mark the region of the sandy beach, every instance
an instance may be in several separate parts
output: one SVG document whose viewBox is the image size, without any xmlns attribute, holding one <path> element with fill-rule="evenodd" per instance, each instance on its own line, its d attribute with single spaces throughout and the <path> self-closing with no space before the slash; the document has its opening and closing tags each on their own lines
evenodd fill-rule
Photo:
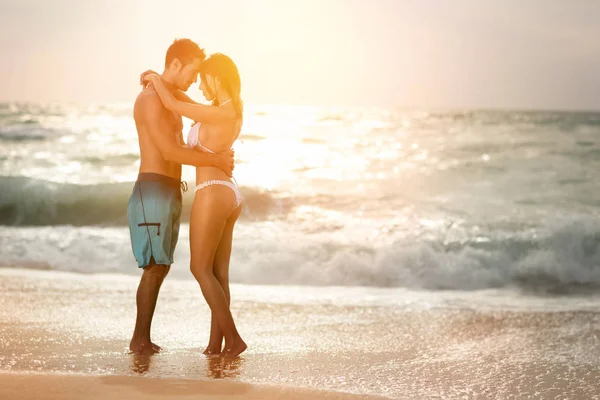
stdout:
<svg viewBox="0 0 600 400">
<path fill-rule="evenodd" d="M 143 357 L 128 354 L 127 347 L 135 310 L 133 294 L 138 280 L 134 277 L 115 275 L 92 275 L 4 268 L 0 270 L 0 399 L 150 398 L 345 398 L 379 396 L 390 398 L 553 398 L 590 399 L 600 397 L 600 319 L 595 298 L 525 298 L 511 307 L 512 299 L 501 293 L 422 293 L 393 289 L 284 287 L 233 285 L 233 312 L 250 349 L 236 360 L 208 359 L 200 354 L 207 340 L 209 315 L 198 288 L 192 281 L 166 280 L 155 317 L 153 340 L 165 349 L 158 355 Z"/>
<path fill-rule="evenodd" d="M 234 382 L 199 380 L 167 379 L 115 376 L 92 376 L 49 374 L 6 374 L 0 374 L 0 393 L 3 399 L 43 400 L 108 399 L 148 399 L 152 400 L 175 399 L 183 400 L 190 399 L 210 400 L 215 399 L 281 399 L 302 400 L 306 399 L 329 400 L 337 400 L 368 398 L 377 399 L 377 396 L 361 396 L 280 386 L 254 385 Z"/>
</svg>

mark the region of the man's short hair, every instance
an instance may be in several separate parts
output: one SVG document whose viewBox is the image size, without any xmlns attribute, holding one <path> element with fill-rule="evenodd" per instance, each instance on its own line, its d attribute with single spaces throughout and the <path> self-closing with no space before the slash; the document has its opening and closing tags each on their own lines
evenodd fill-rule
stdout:
<svg viewBox="0 0 600 400">
<path fill-rule="evenodd" d="M 195 58 L 199 58 L 203 61 L 206 57 L 204 50 L 199 47 L 196 43 L 189 39 L 185 38 L 181 39 L 176 39 L 167 50 L 165 61 L 165 68 L 169 66 L 174 59 L 179 59 L 183 66 L 192 63 Z"/>
</svg>

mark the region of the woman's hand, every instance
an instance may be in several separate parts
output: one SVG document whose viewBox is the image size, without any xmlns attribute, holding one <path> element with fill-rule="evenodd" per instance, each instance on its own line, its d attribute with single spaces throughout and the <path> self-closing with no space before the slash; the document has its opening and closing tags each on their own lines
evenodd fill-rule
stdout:
<svg viewBox="0 0 600 400">
<path fill-rule="evenodd" d="M 150 76 L 152 75 L 156 75 L 156 76 L 160 75 L 156 72 L 152 70 L 148 70 L 144 72 L 143 72 L 140 77 L 140 84 L 144 86 L 146 86 L 149 82 L 150 84 Z"/>
</svg>

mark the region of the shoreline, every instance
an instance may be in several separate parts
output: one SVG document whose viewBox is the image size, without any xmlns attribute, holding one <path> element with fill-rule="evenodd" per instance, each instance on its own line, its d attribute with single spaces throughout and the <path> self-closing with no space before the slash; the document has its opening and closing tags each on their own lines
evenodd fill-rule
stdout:
<svg viewBox="0 0 600 400">
<path fill-rule="evenodd" d="M 135 292 L 138 280 L 110 274 L 95 276 L 68 273 L 0 268 L 0 399 L 23 394 L 16 398 L 47 399 L 104 398 L 136 398 L 149 386 L 161 384 L 172 389 L 176 400 L 206 388 L 214 389 L 214 398 L 237 398 L 230 391 L 244 390 L 256 398 L 341 398 L 384 396 L 388 398 L 463 398 L 467 395 L 486 398 L 593 398 L 599 392 L 600 372 L 600 300 L 591 298 L 577 307 L 578 299 L 569 300 L 566 308 L 542 307 L 551 299 L 525 299 L 505 293 L 418 293 L 406 291 L 371 291 L 358 288 L 342 288 L 232 287 L 232 309 L 238 328 L 250 348 L 237 359 L 207 358 L 201 354 L 209 337 L 210 313 L 196 284 L 179 281 L 164 281 L 153 322 L 152 340 L 165 349 L 156 355 L 146 357 L 129 354 L 127 348 L 135 319 Z M 90 397 L 80 392 L 90 386 Z M 69 397 L 55 394 L 62 389 Z"/>
<path fill-rule="evenodd" d="M 237 398 L 254 399 L 324 400 L 385 399 L 379 396 L 368 396 L 317 390 L 280 385 L 260 385 L 220 380 L 202 380 L 105 375 L 101 376 L 74 374 L 60 374 L 17 372 L 0 372 L 0 398 L 6 399 L 35 400 L 77 400 L 85 398 L 86 400 L 103 399 L 158 400 L 176 399 L 181 400 L 189 399 L 200 400 Z"/>
</svg>

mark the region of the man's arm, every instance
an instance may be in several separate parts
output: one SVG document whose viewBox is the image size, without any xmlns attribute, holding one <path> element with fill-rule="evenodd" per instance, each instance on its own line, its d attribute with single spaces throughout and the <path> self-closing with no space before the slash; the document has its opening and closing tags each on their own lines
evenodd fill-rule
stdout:
<svg viewBox="0 0 600 400">
<path fill-rule="evenodd" d="M 148 95 L 141 99 L 141 120 L 153 142 L 165 160 L 187 165 L 191 165 L 199 167 L 206 166 L 215 166 L 223 170 L 227 175 L 231 176 L 233 161 L 232 153 L 226 153 L 215 154 L 200 152 L 178 145 L 170 131 L 169 125 L 161 116 L 165 112 L 158 96 Z"/>
</svg>

